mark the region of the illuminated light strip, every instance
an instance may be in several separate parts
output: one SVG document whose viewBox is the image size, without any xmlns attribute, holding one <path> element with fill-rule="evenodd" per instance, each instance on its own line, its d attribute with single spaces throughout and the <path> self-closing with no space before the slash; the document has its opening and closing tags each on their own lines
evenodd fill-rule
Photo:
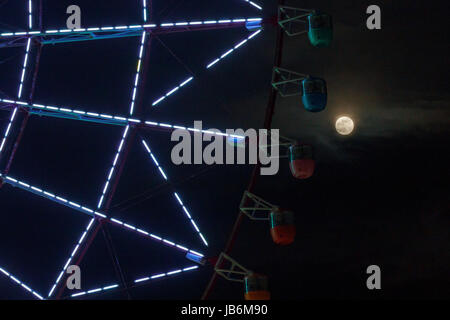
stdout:
<svg viewBox="0 0 450 320">
<path fill-rule="evenodd" d="M 98 203 L 97 208 L 98 209 L 100 209 L 103 203 L 105 195 L 109 187 L 111 179 L 113 175 L 117 165 L 118 161 L 119 158 L 123 149 L 123 144 L 124 146 L 126 138 L 130 127 L 131 126 L 127 125 L 123 133 L 122 138 L 116 153 L 113 163 L 106 181 L 104 185 L 103 190 Z"/>
<path fill-rule="evenodd" d="M 105 287 L 93 289 L 86 291 L 76 293 L 71 295 L 71 297 L 76 297 L 85 295 L 89 294 L 98 293 L 96 292 L 106 291 L 119 287 L 118 283 L 113 285 L 110 285 Z"/>
<path fill-rule="evenodd" d="M 80 242 L 83 241 L 89 229 L 94 221 L 92 218 L 87 229 L 83 234 L 78 244 L 72 252 L 71 256 L 66 263 L 63 269 L 63 271 L 70 265 L 71 260 L 78 250 Z M 48 197 L 54 198 L 67 203 L 67 200 L 57 197 L 53 194 L 38 188 L 28 186 L 34 191 L 45 194 Z M 72 206 L 79 208 L 88 212 L 93 213 L 94 211 L 88 208 L 80 206 L 79 204 L 69 201 L 68 203 Z M 141 45 L 141 51 L 139 60 L 137 73 L 139 73 L 142 56 L 142 49 L 145 38 L 145 32 L 143 32 L 143 37 Z M 71 30 L 64 29 L 62 30 L 49 30 L 45 33 L 62 33 L 71 32 Z M 92 293 L 112 288 L 118 285 L 111 286 L 87 291 L 87 293 Z M 31 39 L 28 39 L 27 50 L 24 65 L 24 70 L 26 67 L 28 57 L 28 53 Z M 31 0 L 29 0 L 29 24 L 31 29 L 32 23 L 31 10 Z M 20 98 L 21 96 L 25 70 L 23 72 L 18 97 Z M 132 104 L 135 98 L 138 79 L 138 75 L 136 78 L 135 87 L 133 91 L 133 97 Z M 174 243 L 164 239 L 162 241 L 170 245 L 186 249 Z M 123 224 L 128 228 L 144 233 L 146 232 L 129 225 Z M 186 270 L 178 270 L 167 273 L 167 275 L 175 274 Z M 28 33 L 20 32 L 16 33 L 17 35 L 21 34 L 36 34 L 38 33 L 33 31 Z M 126 136 L 125 132 L 118 152 L 119 154 L 122 147 L 123 142 Z M 136 26 L 129 26 L 128 29 L 141 28 L 143 27 L 138 25 Z M 95 31 L 100 30 L 100 28 L 88 28 L 87 31 Z M 206 21 L 205 24 L 218 23 L 215 21 Z M 105 184 L 105 185 L 102 197 L 109 186 Z M 101 30 L 111 30 L 113 27 L 105 27 Z M 76 110 L 73 113 L 82 114 L 84 113 Z M 12 279 L 21 284 L 18 280 L 11 276 Z M 25 285 L 21 285 L 26 289 L 32 291 Z M 133 114 L 133 104 L 132 105 L 130 114 Z M 49 109 L 53 110 L 57 109 L 54 107 L 48 107 Z M 61 279 L 62 275 L 57 278 L 57 282 Z M 41 299 L 43 298 L 33 292 L 33 293 Z M 54 286 L 49 295 L 53 292 L 55 286 Z M 149 235 L 152 237 L 160 238 L 153 235 Z M 3 141 L 0 151 L 3 147 L 4 143 Z M 111 171 L 109 177 L 111 177 L 113 171 Z M 12 178 L 6 177 L 12 180 L 18 181 Z M 124 131 L 127 132 L 129 125 Z M 146 7 L 145 0 L 144 1 L 144 8 Z M 196 254 L 199 254 L 194 251 L 190 251 Z M 7 130 L 9 133 L 10 125 Z M 28 185 L 24 183 L 20 183 L 23 185 Z M 144 10 L 144 18 L 145 16 L 145 8 Z M 11 123 L 14 119 L 12 117 Z M 130 121 L 134 121 L 131 118 Z M 105 217 L 107 216 L 101 215 Z"/>
<path fill-rule="evenodd" d="M 206 240 L 200 231 L 197 225 L 193 219 L 192 218 L 179 196 L 175 191 L 174 193 L 173 193 L 176 198 L 178 203 L 179 203 L 180 207 L 185 213 L 195 230 L 205 245 L 208 246 L 208 244 Z M 161 174 L 166 181 L 168 181 L 168 179 L 164 171 L 151 151 L 148 145 L 145 140 L 141 140 L 145 148 L 151 157 L 153 161 L 159 170 Z"/>
<path fill-rule="evenodd" d="M 101 195 L 97 205 L 97 209 L 100 209 L 104 201 L 105 196 L 110 184 L 110 182 L 115 170 L 126 140 L 130 126 L 127 125 L 123 133 L 122 138 L 113 161 L 112 167 L 111 167 Z M 138 61 L 136 74 L 132 94 L 132 102 L 131 100 L 129 115 L 131 116 L 133 115 L 136 96 L 137 94 L 137 90 L 139 83 L 140 72 L 141 70 L 142 59 L 144 52 L 144 48 L 146 36 L 145 30 L 142 34 L 141 42 L 139 52 L 139 57 Z"/>
<path fill-rule="evenodd" d="M 22 71 L 17 95 L 18 99 L 20 99 L 22 95 L 23 84 L 24 82 L 26 70 L 28 63 L 28 59 L 30 48 L 31 43 L 31 39 L 30 37 L 27 41 L 26 52 L 24 57 L 24 61 L 22 67 Z M 17 106 L 13 111 L 10 118 L 8 125 L 1 143 L 0 146 L 0 155 L 3 150 L 5 145 L 12 126 L 14 121 L 17 114 Z M 31 17 L 31 13 L 32 9 L 31 4 L 31 0 L 29 0 L 29 17 Z M 30 26 L 30 30 L 31 28 L 31 22 L 29 22 Z"/>
<path fill-rule="evenodd" d="M 243 0 L 259 10 L 262 10 L 262 7 L 261 6 L 257 4 L 252 1 L 248 0 Z"/>
<path fill-rule="evenodd" d="M 48 294 L 49 299 L 50 298 L 54 292 L 55 289 L 66 271 L 67 267 L 68 267 L 75 256 L 81 245 L 84 241 L 88 232 L 92 226 L 94 221 L 95 221 L 95 218 L 92 218 L 89 222 L 87 226 L 81 236 L 66 263 L 59 274 L 51 289 Z"/>
<path fill-rule="evenodd" d="M 100 209 L 103 203 L 106 193 L 108 189 L 118 161 L 127 137 L 129 129 L 129 125 L 127 125 L 123 133 L 122 138 L 116 153 L 112 166 L 109 171 L 101 196 L 97 205 L 97 209 Z M 141 44 L 139 50 L 137 69 L 132 94 L 132 99 L 130 105 L 130 110 L 129 112 L 130 116 L 133 115 L 135 102 L 140 75 L 142 59 L 144 52 L 144 47 L 146 35 L 146 31 L 142 32 Z M 143 0 L 143 5 L 144 23 L 147 19 L 147 11 L 146 0 Z M 93 290 L 86 292 L 89 293 L 96 292 L 101 290 L 105 290 L 105 288 L 100 289 Z M 110 119 L 114 117 L 107 115 L 99 115 L 102 117 Z M 123 121 L 124 117 L 117 117 L 117 119 Z M 107 218 L 106 215 L 98 214 L 103 218 Z M 110 289 L 116 286 L 110 286 L 106 289 Z M 81 236 L 84 237 L 88 230 Z M 106 29 L 111 30 L 112 28 L 111 26 Z M 97 115 L 95 114 L 91 113 L 91 115 Z M 94 218 L 90 221 L 93 222 Z M 102 30 L 106 30 L 103 27 Z M 74 254 L 72 252 L 72 257 Z"/>
<path fill-rule="evenodd" d="M 213 61 L 209 63 L 206 67 L 208 69 L 210 68 L 226 57 L 234 51 L 239 48 L 243 45 L 249 40 L 256 36 L 257 35 L 261 32 L 261 30 L 257 30 L 244 40 L 237 44 L 232 48 L 228 50 L 218 58 L 217 58 Z"/>
<path fill-rule="evenodd" d="M 147 22 L 147 1 L 145 0 L 143 0 L 143 18 L 144 22 Z"/>
<path fill-rule="evenodd" d="M 142 62 L 142 58 L 145 51 L 144 49 L 146 36 L 145 30 L 142 34 L 141 42 L 138 61 L 136 74 L 135 76 L 135 80 L 132 93 L 132 98 L 130 106 L 130 116 L 133 115 L 134 111 L 135 99 L 136 99 L 139 82 L 140 75 Z"/>
<path fill-rule="evenodd" d="M 168 240 L 156 235 L 143 230 L 131 225 L 119 220 L 113 218 L 105 217 L 108 219 L 112 222 L 125 228 L 139 233 L 147 237 L 157 241 L 164 245 L 179 249 L 180 250 L 186 252 L 190 252 L 198 256 L 203 257 L 204 257 L 204 255 L 191 249 L 189 249 L 181 245 Z"/>
<path fill-rule="evenodd" d="M 192 267 L 188 267 L 181 269 L 179 269 L 172 271 L 164 273 L 156 274 L 151 276 L 145 277 L 138 279 L 134 280 L 134 283 L 139 283 L 151 280 L 169 276 L 177 274 L 184 272 L 192 271 L 193 270 L 198 269 L 198 266 L 190 266 Z"/>
<path fill-rule="evenodd" d="M 203 257 L 203 254 L 187 248 L 168 240 L 133 226 L 125 222 L 123 222 L 96 211 L 90 210 L 89 208 L 81 206 L 64 198 L 55 195 L 40 188 L 35 187 L 9 176 L 1 175 L 3 182 L 22 189 L 47 198 L 53 201 L 76 209 L 80 212 L 84 213 L 90 216 L 97 216 L 102 218 L 107 219 L 116 224 L 120 225 L 125 228 L 136 232 L 146 236 L 147 238 L 151 238 L 155 239 L 159 241 L 163 244 L 176 248 L 180 249 L 182 251 L 187 251 L 197 255 Z M 91 222 L 81 238 L 80 244 L 84 239 L 84 237 L 91 225 Z M 70 262 L 70 257 L 63 269 L 67 267 Z M 83 208 L 93 212 L 91 213 L 83 209 Z M 46 194 L 51 194 L 52 197 L 47 196 Z M 71 203 L 74 205 L 67 205 Z"/>
<path fill-rule="evenodd" d="M 163 96 L 158 99 L 157 100 L 153 102 L 152 106 L 154 106 L 156 105 L 169 96 L 176 91 L 190 82 L 195 78 L 191 77 L 184 81 L 179 85 L 172 89 Z"/>
<path fill-rule="evenodd" d="M 40 300 L 44 300 L 44 298 L 39 294 L 24 283 L 16 278 L 16 277 L 1 267 L 0 268 L 0 273 L 4 274 L 5 276 L 9 278 L 17 284 Z"/>
<path fill-rule="evenodd" d="M 206 66 L 207 70 L 213 66 L 237 49 L 239 48 L 249 40 L 251 39 L 261 32 L 261 29 L 253 33 L 252 33 L 252 34 L 244 40 L 235 45 L 234 47 L 228 50 L 218 58 L 211 62 Z M 163 96 L 156 100 L 152 103 L 152 106 L 155 106 L 164 100 L 173 93 L 192 80 L 193 80 L 193 76 L 181 84 L 171 90 Z M 254 19 L 242 19 L 245 21 L 260 21 L 260 19 L 256 18 Z M 221 20 L 217 23 L 221 23 L 221 21 L 229 21 L 227 20 Z"/>
<path fill-rule="evenodd" d="M 97 113 L 80 111 L 81 110 L 73 110 L 68 108 L 49 106 L 38 104 L 33 104 L 31 105 L 25 102 L 21 101 L 14 101 L 6 99 L 0 99 L 0 102 L 16 105 L 22 106 L 31 109 L 49 110 L 53 112 L 59 112 L 66 113 L 79 116 L 81 112 L 85 117 L 89 117 L 103 120 L 106 118 L 112 121 L 117 121 L 117 124 L 121 124 L 129 126 L 133 125 L 138 124 L 146 126 L 157 126 L 165 128 L 182 129 L 191 131 L 196 132 L 201 132 L 205 134 L 215 135 L 227 137 L 244 138 L 244 136 L 230 134 L 210 131 L 208 130 L 200 130 L 193 128 L 186 127 L 164 123 L 160 123 L 152 121 L 146 121 L 138 119 L 128 118 L 117 116 L 109 115 L 105 115 Z"/>
<path fill-rule="evenodd" d="M 28 3 L 28 15 L 29 29 L 32 29 L 33 24 L 32 15 L 32 0 L 29 0 Z"/>
<path fill-rule="evenodd" d="M 82 32 L 100 31 L 101 32 L 113 32 L 116 30 L 124 31 L 122 30 L 141 30 L 160 27 L 162 28 L 171 27 L 184 27 L 187 25 L 216 25 L 225 23 L 224 21 L 229 21 L 226 23 L 236 24 L 247 22 L 262 21 L 262 18 L 244 18 L 240 19 L 229 19 L 215 20 L 193 21 L 189 22 L 185 21 L 175 22 L 162 23 L 158 25 L 156 24 L 131 25 L 125 26 L 127 25 L 111 27 L 113 26 L 92 27 L 88 28 L 70 29 L 60 29 L 42 30 L 44 31 L 36 30 L 30 31 L 8 32 L 0 33 L 0 38 L 7 37 L 28 35 L 35 36 L 39 36 L 51 34 L 62 34 Z"/>
<path fill-rule="evenodd" d="M 170 276 L 194 270 L 200 268 L 197 266 L 191 266 L 185 268 L 158 274 L 134 280 L 134 283 L 140 283 L 156 279 Z M 80 292 L 71 295 L 71 297 L 78 297 L 96 293 L 100 292 L 114 289 L 119 287 L 118 283 L 113 285 L 111 285 L 104 287 L 98 288 Z"/>
</svg>

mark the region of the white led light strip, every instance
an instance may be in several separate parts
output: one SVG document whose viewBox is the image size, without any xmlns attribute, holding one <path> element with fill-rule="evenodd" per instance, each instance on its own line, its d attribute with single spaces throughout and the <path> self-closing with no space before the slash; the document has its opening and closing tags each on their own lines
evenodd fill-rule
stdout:
<svg viewBox="0 0 450 320">
<path fill-rule="evenodd" d="M 49 192 L 45 190 L 18 180 L 10 176 L 0 175 L 3 179 L 3 182 L 22 189 L 33 193 L 37 195 L 42 196 L 55 202 L 75 209 L 88 215 L 92 217 L 96 216 L 103 219 L 106 219 L 126 229 L 131 230 L 154 240 L 156 240 L 168 246 L 180 249 L 181 251 L 190 252 L 196 255 L 203 257 L 201 253 L 189 249 L 185 247 L 163 238 L 138 228 L 122 221 L 109 217 L 101 212 L 93 210 L 89 208 L 68 200 L 68 199 L 58 196 L 56 194 Z M 80 241 L 83 242 L 83 236 Z M 90 228 L 86 228 L 87 230 Z"/>
<path fill-rule="evenodd" d="M 29 104 L 23 101 L 16 101 L 5 99 L 0 99 L 0 102 L 16 105 L 30 109 L 38 109 L 53 112 L 63 113 L 72 115 L 77 116 L 84 116 L 87 118 L 89 118 L 101 120 L 116 121 L 117 124 L 123 124 L 128 126 L 137 125 L 137 124 L 145 126 L 156 126 L 165 128 L 180 129 L 186 130 L 194 132 L 201 132 L 205 134 L 215 135 L 227 137 L 240 138 L 244 138 L 244 136 L 237 135 L 217 132 L 213 131 L 205 130 L 200 130 L 193 128 L 186 127 L 164 123 L 160 123 L 152 121 L 146 121 L 138 119 L 132 118 L 128 118 L 119 116 L 115 116 L 106 114 L 102 114 L 91 112 L 82 111 L 78 109 L 72 109 L 64 107 L 48 106 L 40 104 Z"/>
<path fill-rule="evenodd" d="M 94 27 L 74 29 L 51 29 L 43 31 L 35 30 L 31 31 L 9 32 L 0 33 L 0 37 L 23 36 L 41 36 L 57 34 L 64 34 L 84 32 L 108 32 L 134 30 L 139 31 L 139 30 L 170 27 L 175 28 L 184 28 L 187 26 L 209 25 L 234 24 L 241 24 L 246 22 L 261 21 L 263 18 L 240 18 L 236 19 L 211 20 L 197 21 L 186 21 L 161 23 L 160 25 L 154 24 L 142 24 L 132 25 L 110 26 Z"/>
<path fill-rule="evenodd" d="M 209 245 L 195 222 L 192 218 L 189 212 L 186 207 L 183 203 L 179 195 L 175 192 L 173 193 L 177 201 L 187 217 L 203 242 L 207 247 Z M 163 178 L 167 181 L 168 181 L 167 175 L 165 173 L 162 167 L 161 167 L 153 153 L 151 151 L 146 141 L 142 140 L 142 143 L 160 172 Z"/>
<path fill-rule="evenodd" d="M 115 171 L 118 162 L 120 158 L 123 148 L 126 143 L 126 139 L 129 131 L 130 126 L 128 124 L 123 133 L 121 141 L 118 148 L 111 168 L 110 169 L 107 179 L 102 190 L 102 193 L 99 200 L 97 205 L 97 209 L 100 209 L 104 201 L 105 196 L 109 188 L 111 179 Z M 139 52 L 139 56 L 137 65 L 137 69 L 133 88 L 129 114 L 132 116 L 134 111 L 135 101 L 137 95 L 137 91 L 139 83 L 140 73 L 141 71 L 142 59 L 144 52 L 144 48 L 146 36 L 145 30 L 142 34 L 141 42 Z M 107 114 L 103 117 L 108 116 Z"/>
<path fill-rule="evenodd" d="M 111 179 L 115 169 L 116 164 L 121 152 L 126 139 L 127 134 L 130 127 L 127 125 L 124 132 L 115 158 L 112 166 L 110 170 L 99 200 L 97 208 L 99 209 L 102 204 Z M 51 296 L 54 290 L 58 284 L 64 273 L 66 269 L 69 265 L 74 257 L 83 241 L 87 235 L 89 230 L 94 222 L 96 218 L 92 218 L 88 224 L 80 239 L 75 247 L 57 279 L 49 293 L 49 297 Z M 139 51 L 138 63 L 136 75 L 133 89 L 132 98 L 130 106 L 130 115 L 133 114 L 136 95 L 139 82 L 141 61 L 144 53 L 144 49 L 146 34 L 145 30 L 142 34 L 141 43 Z M 143 0 L 144 21 L 146 21 L 146 0 Z M 75 114 L 80 114 L 80 111 L 75 110 Z M 103 115 L 104 117 L 109 118 L 107 115 Z"/>
<path fill-rule="evenodd" d="M 255 2 L 248 0 L 242 0 L 248 3 L 259 10 L 262 10 L 262 7 L 255 3 Z"/>
<path fill-rule="evenodd" d="M 31 31 L 33 23 L 32 16 L 32 0 L 29 0 L 28 3 L 28 16 L 29 28 Z"/>
<path fill-rule="evenodd" d="M 236 50 L 253 38 L 261 32 L 261 30 L 256 30 L 258 31 L 253 32 L 250 36 L 245 39 L 237 44 L 232 48 L 228 50 L 219 57 L 210 63 L 206 66 L 207 69 L 211 68 L 213 66 Z"/>
<path fill-rule="evenodd" d="M 192 76 L 184 81 L 179 85 L 169 91 L 163 96 L 153 102 L 152 106 L 154 106 L 158 104 L 166 98 L 171 95 L 177 91 L 181 88 L 183 87 L 194 79 Z"/>
<path fill-rule="evenodd" d="M 127 125 L 124 131 L 118 148 L 111 167 L 106 181 L 102 190 L 102 193 L 99 200 L 97 205 L 97 209 L 100 209 L 103 203 L 105 196 L 110 184 L 111 180 L 112 177 L 115 171 L 115 170 L 126 140 L 130 126 L 128 125 Z"/>
<path fill-rule="evenodd" d="M 40 300 L 41 300 L 45 299 L 39 294 L 24 283 L 16 278 L 15 276 L 8 272 L 4 269 L 0 267 L 0 273 L 4 274 L 4 275 L 12 280 L 17 284 L 33 295 Z"/>
<path fill-rule="evenodd" d="M 184 272 L 190 271 L 193 270 L 198 269 L 198 266 L 192 266 L 183 269 L 179 269 L 175 270 L 165 273 L 156 274 L 151 276 L 142 278 L 133 281 L 136 283 L 139 283 L 147 281 L 165 277 L 170 276 Z"/>
<path fill-rule="evenodd" d="M 197 267 L 199 266 L 190 266 L 192 267 L 188 267 L 181 269 L 174 270 L 169 272 L 165 273 L 156 274 L 151 276 L 138 279 L 134 280 L 134 283 L 139 283 L 161 278 L 171 276 L 185 272 L 191 271 L 199 268 Z M 71 297 L 76 297 L 83 296 L 113 289 L 117 288 L 120 286 L 117 284 L 113 284 L 115 285 L 111 285 L 104 287 L 102 287 L 85 291 L 79 292 L 71 295 Z"/>
<path fill-rule="evenodd" d="M 143 18 L 144 22 L 147 22 L 147 17 L 148 13 L 147 8 L 147 0 L 143 0 Z"/>
<path fill-rule="evenodd" d="M 132 92 L 132 98 L 130 108 L 130 112 L 129 110 L 130 115 L 133 115 L 134 111 L 135 101 L 137 94 L 138 84 L 139 86 L 140 75 L 142 63 L 142 58 L 144 53 L 144 49 L 146 36 L 146 32 L 144 31 L 141 38 L 141 43 L 139 51 L 139 56 L 137 65 L 137 69 L 135 77 L 135 80 Z"/>
<path fill-rule="evenodd" d="M 226 51 L 221 57 L 216 59 L 212 62 L 208 64 L 206 68 L 208 69 L 214 65 L 227 56 L 235 50 L 239 48 L 246 43 L 246 42 L 254 37 L 262 31 L 260 29 L 252 34 L 244 40 L 235 45 L 234 47 Z M 172 89 L 167 93 L 163 96 L 156 100 L 152 103 L 152 106 L 155 106 L 164 100 L 169 96 L 175 92 L 193 79 L 193 77 L 191 77 L 184 82 L 182 83 L 178 86 Z M 248 19 L 246 20 L 256 21 L 260 21 L 260 19 Z"/>
<path fill-rule="evenodd" d="M 31 37 L 27 41 L 26 52 L 24 58 L 24 63 L 23 61 L 21 76 L 17 96 L 19 100 L 22 96 L 23 85 L 24 83 L 26 70 L 28 65 L 28 60 L 31 42 Z M 0 146 L 0 155 L 3 150 L 10 132 L 10 130 L 17 114 L 17 108 L 15 108 L 12 113 L 1 143 Z M 32 5 L 31 0 L 29 0 L 28 6 L 29 28 L 32 29 Z"/>
<path fill-rule="evenodd" d="M 56 287 L 62 278 L 67 268 L 71 263 L 72 261 L 79 249 L 81 244 L 83 243 L 86 238 L 87 234 L 96 218 L 92 218 L 89 222 L 88 225 L 82 234 L 81 238 L 80 238 L 67 261 L 63 267 L 61 271 L 51 289 L 49 293 L 48 292 L 48 297 L 51 297 Z"/>
<path fill-rule="evenodd" d="M 111 290 L 112 289 L 117 288 L 120 286 L 117 284 L 113 284 L 115 285 L 110 285 L 105 287 L 99 288 L 94 289 L 86 291 L 76 293 L 71 295 L 71 297 L 76 297 L 85 295 L 90 294 L 96 293 L 98 292 Z"/>
<path fill-rule="evenodd" d="M 0 175 L 1 177 L 6 178 L 5 182 L 40 195 L 84 212 L 94 216 L 99 216 L 110 221 L 176 248 L 201 256 L 203 255 L 180 245 L 152 234 L 116 219 L 110 218 L 101 213 L 67 200 L 54 194 L 10 177 Z M 35 105 L 31 106 L 22 101 L 15 101 L 0 99 L 1 101 L 31 108 L 40 108 L 53 111 L 67 112 L 76 115 L 84 115 L 101 119 L 111 119 L 128 122 L 124 133 L 102 194 L 98 207 L 100 208 L 116 164 L 126 138 L 130 124 L 143 123 L 141 120 L 86 112 L 64 108 L 58 108 L 49 106 Z M 115 30 L 137 30 L 158 27 L 155 24 L 144 24 L 127 26 L 82 28 L 73 30 L 64 29 L 56 30 L 17 32 L 0 33 L 0 38 L 9 36 L 62 34 L 74 32 L 110 31 Z M 187 22 L 163 23 L 159 27 L 174 27 L 192 25 L 206 25 L 226 23 L 239 23 L 262 20 L 257 18 L 255 19 L 211 20 Z M 49 297 L 51 296 L 64 273 L 85 239 L 95 220 L 93 217 L 85 229 L 49 293 Z M 135 101 L 138 86 L 146 33 L 145 30 L 142 35 L 138 64 L 130 108 L 130 115 L 133 115 Z M 22 95 L 23 85 L 27 66 L 31 40 L 31 36 L 27 41 L 26 51 L 18 93 L 18 100 Z M 196 269 L 196 266 L 191 267 L 136 280 L 135 283 L 158 278 Z M 6 271 L 0 267 L 1 272 L 38 298 L 44 298 Z M 0 154 L 3 149 L 19 107 L 16 106 L 12 114 L 0 147 Z M 200 130 L 191 128 L 187 128 L 149 121 L 145 121 L 146 125 L 185 129 L 196 132 Z M 73 295 L 74 296 L 108 290 L 118 287 L 118 284 L 91 290 Z M 32 0 L 28 0 L 28 17 L 29 29 L 31 30 L 33 25 L 32 8 Z M 207 246 L 206 242 L 182 203 L 177 193 L 174 194 Z M 147 22 L 147 1 L 143 0 L 143 14 L 144 22 Z M 193 79 L 189 79 L 167 93 L 164 97 L 168 96 Z M 244 0 L 257 8 L 262 9 L 252 1 Z M 214 134 L 216 133 L 201 129 L 205 133 Z M 167 179 L 161 168 L 158 166 L 163 176 Z M 220 134 L 226 136 L 239 137 L 234 135 Z M 156 159 L 150 152 L 156 164 Z"/>
</svg>

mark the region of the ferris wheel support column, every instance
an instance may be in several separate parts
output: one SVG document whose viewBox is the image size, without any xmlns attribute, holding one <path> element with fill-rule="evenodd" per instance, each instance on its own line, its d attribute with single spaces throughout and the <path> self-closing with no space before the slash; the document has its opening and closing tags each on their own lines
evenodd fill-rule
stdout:
<svg viewBox="0 0 450 320">
<path fill-rule="evenodd" d="M 272 122 L 277 96 L 277 90 L 271 86 L 269 98 L 265 114 L 265 118 L 263 127 L 270 130 Z M 277 24 L 277 31 L 275 52 L 274 59 L 274 67 L 281 67 L 283 48 L 284 32 L 280 25 Z M 229 255 L 232 250 L 239 228 L 245 215 L 240 210 L 225 248 L 224 253 Z M 257 163 L 254 167 L 247 190 L 250 194 L 253 190 L 257 179 L 259 175 L 261 163 Z M 216 283 L 218 274 L 214 272 L 201 298 L 203 300 L 208 299 Z M 273 74 L 272 84 L 275 81 L 279 81 L 279 74 Z M 285 0 L 278 0 L 278 6 L 284 5 Z"/>
</svg>

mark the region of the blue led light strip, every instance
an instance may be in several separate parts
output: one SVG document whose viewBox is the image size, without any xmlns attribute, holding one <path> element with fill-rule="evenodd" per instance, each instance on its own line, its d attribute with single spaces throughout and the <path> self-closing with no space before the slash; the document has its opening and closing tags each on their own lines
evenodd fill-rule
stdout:
<svg viewBox="0 0 450 320">
<path fill-rule="evenodd" d="M 105 121 L 106 124 L 112 124 L 112 123 L 120 125 L 129 126 L 139 125 L 152 127 L 156 126 L 165 128 L 180 129 L 207 134 L 227 137 L 240 138 L 244 138 L 244 136 L 237 135 L 217 132 L 208 130 L 200 130 L 193 128 L 151 121 L 146 121 L 138 119 L 97 113 L 82 111 L 78 109 L 72 109 L 64 107 L 48 106 L 40 104 L 29 104 L 23 101 L 16 101 L 5 99 L 0 99 L 0 101 L 11 105 L 15 105 L 29 109 L 31 113 L 34 110 L 43 110 L 56 113 L 72 115 L 78 117 L 82 117 L 82 119 L 74 119 L 76 120 L 89 119 L 98 120 L 98 122 Z"/>
<path fill-rule="evenodd" d="M 254 32 L 248 37 L 234 46 L 234 47 L 228 50 L 218 58 L 213 61 L 206 66 L 206 70 L 210 68 L 221 60 L 223 59 L 231 53 L 239 48 L 245 44 L 251 39 L 261 32 L 261 30 L 257 30 L 259 31 Z M 193 79 L 193 76 L 182 83 L 178 86 L 172 89 L 167 93 L 163 96 L 159 98 L 152 103 L 152 107 L 157 105 L 175 92 Z M 258 21 L 261 19 L 248 19 L 254 21 Z"/>
<path fill-rule="evenodd" d="M 178 192 L 173 193 L 183 211 L 191 223 L 193 227 L 205 245 L 208 246 L 208 244 L 206 240 L 193 219 L 185 205 L 183 203 L 180 197 L 177 193 Z M 142 143 L 160 172 L 160 173 L 165 180 L 168 181 L 168 180 L 167 176 L 154 155 L 151 151 L 146 141 L 142 140 Z"/>
<path fill-rule="evenodd" d="M 45 299 L 39 294 L 24 283 L 16 278 L 15 276 L 8 272 L 4 269 L 0 267 L 0 273 L 4 274 L 7 277 L 12 280 L 17 284 L 30 293 L 40 300 L 41 300 Z"/>
<path fill-rule="evenodd" d="M 132 25 L 110 26 L 94 27 L 74 29 L 51 29 L 43 31 L 35 30 L 29 31 L 9 32 L 11 31 L 0 33 L 0 38 L 5 38 L 15 36 L 42 36 L 60 34 L 65 34 L 85 32 L 87 33 L 94 32 L 114 32 L 118 31 L 121 32 L 129 30 L 141 31 L 146 30 L 151 30 L 157 28 L 167 28 L 167 27 L 184 29 L 187 26 L 196 26 L 203 25 L 208 26 L 226 24 L 241 24 L 246 22 L 261 21 L 261 18 L 240 18 L 236 19 L 209 20 L 197 21 L 191 21 L 169 22 L 158 24 L 140 24 Z"/>
</svg>

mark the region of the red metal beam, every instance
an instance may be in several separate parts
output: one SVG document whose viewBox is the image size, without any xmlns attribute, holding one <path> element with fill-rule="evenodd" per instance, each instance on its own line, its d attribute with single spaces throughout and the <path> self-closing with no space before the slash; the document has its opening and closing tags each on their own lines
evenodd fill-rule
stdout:
<svg viewBox="0 0 450 320">
<path fill-rule="evenodd" d="M 270 129 L 275 108 L 277 96 L 277 92 L 271 85 L 271 89 L 266 111 L 264 122 L 264 129 Z M 244 215 L 239 211 L 228 240 L 224 249 L 224 253 L 230 254 L 236 239 Z M 280 66 L 282 61 L 283 43 L 283 39 L 284 33 L 280 26 L 278 26 L 274 60 L 274 66 Z M 254 188 L 258 178 L 261 165 L 258 162 L 254 167 L 248 186 L 247 191 L 252 192 Z M 217 280 L 217 273 L 214 272 L 201 298 L 203 300 L 207 299 L 211 293 Z M 283 5 L 286 0 L 278 0 L 278 5 Z M 273 79 L 273 81 L 277 81 L 279 79 Z"/>
</svg>

